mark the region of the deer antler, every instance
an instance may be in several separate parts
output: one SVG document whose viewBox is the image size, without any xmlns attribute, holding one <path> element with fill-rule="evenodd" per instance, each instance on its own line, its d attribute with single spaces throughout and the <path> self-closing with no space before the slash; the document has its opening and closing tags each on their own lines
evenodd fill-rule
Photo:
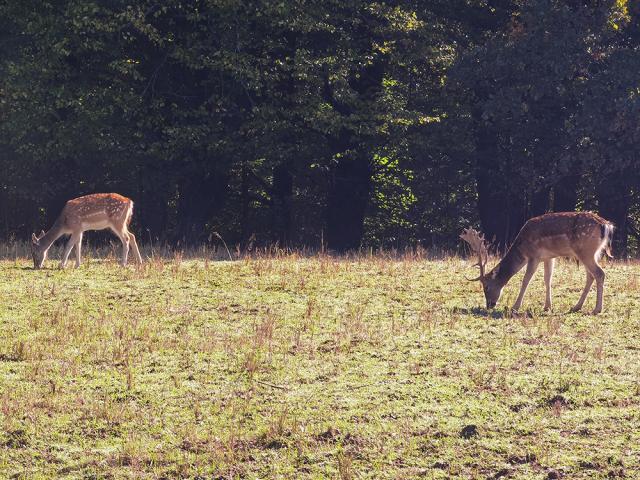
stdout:
<svg viewBox="0 0 640 480">
<path fill-rule="evenodd" d="M 472 228 L 467 228 L 459 237 L 467 243 L 472 251 L 478 255 L 478 261 L 476 264 L 480 270 L 480 276 L 474 279 L 467 279 L 473 281 L 482 280 L 485 275 L 485 267 L 488 261 L 488 251 L 484 240 L 484 236 Z"/>
</svg>

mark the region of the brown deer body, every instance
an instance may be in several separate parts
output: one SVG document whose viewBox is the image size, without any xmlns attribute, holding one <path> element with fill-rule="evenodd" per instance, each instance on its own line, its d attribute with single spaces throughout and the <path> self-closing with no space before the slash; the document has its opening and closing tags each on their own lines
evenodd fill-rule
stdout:
<svg viewBox="0 0 640 480">
<path fill-rule="evenodd" d="M 516 311 L 520 309 L 530 280 L 541 262 L 544 264 L 546 289 L 545 310 L 550 310 L 552 306 L 551 293 L 551 284 L 555 257 L 572 257 L 583 264 L 586 270 L 586 282 L 582 295 L 571 311 L 580 311 L 594 281 L 597 286 L 596 306 L 592 313 L 597 314 L 602 311 L 605 274 L 598 262 L 604 250 L 610 256 L 610 245 L 614 227 L 613 224 L 591 212 L 564 212 L 562 213 L 550 213 L 530 219 L 522 228 L 503 259 L 486 275 L 484 269 L 488 254 L 482 238 L 475 230 L 467 229 L 461 236 L 480 257 L 479 263 L 481 274 L 478 278 L 482 283 L 488 308 L 493 308 L 499 299 L 503 288 L 514 275 L 526 265 L 527 266 L 520 292 L 513 307 Z"/>
<path fill-rule="evenodd" d="M 32 235 L 32 252 L 35 269 L 42 268 L 49 249 L 58 238 L 64 235 L 71 235 L 66 244 L 60 267 L 65 268 L 70 253 L 74 246 L 76 247 L 76 269 L 81 263 L 81 246 L 84 231 L 110 229 L 117 235 L 123 245 L 121 264 L 126 266 L 130 245 L 138 262 L 142 264 L 142 260 L 135 237 L 128 229 L 133 212 L 133 201 L 116 193 L 102 193 L 83 196 L 68 201 L 52 227 L 48 232 L 41 232 L 40 236 Z"/>
</svg>

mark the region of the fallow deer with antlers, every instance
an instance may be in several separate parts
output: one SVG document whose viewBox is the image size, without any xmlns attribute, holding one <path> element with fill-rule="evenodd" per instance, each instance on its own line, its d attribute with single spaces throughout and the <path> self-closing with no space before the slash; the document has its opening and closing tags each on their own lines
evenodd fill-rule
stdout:
<svg viewBox="0 0 640 480">
<path fill-rule="evenodd" d="M 137 261 L 142 264 L 142 260 L 135 237 L 128 229 L 133 213 L 133 201 L 116 193 L 98 193 L 84 196 L 70 200 L 65 205 L 61 213 L 48 232 L 42 231 L 40 236 L 32 235 L 32 253 L 35 269 L 42 268 L 50 247 L 58 238 L 66 234 L 71 235 L 66 244 L 60 267 L 65 267 L 72 248 L 76 246 L 76 269 L 81 263 L 81 247 L 84 231 L 110 229 L 121 240 L 123 247 L 121 265 L 126 265 L 130 247 L 132 247 Z"/>
<path fill-rule="evenodd" d="M 570 311 L 577 312 L 581 309 L 594 281 L 597 286 L 597 295 L 596 304 L 593 314 L 602 312 L 605 274 L 598 262 L 604 252 L 611 256 L 610 246 L 614 227 L 612 223 L 591 212 L 564 212 L 560 213 L 550 213 L 530 219 L 522 228 L 504 257 L 489 273 L 484 273 L 489 254 L 483 236 L 473 229 L 467 228 L 460 236 L 478 256 L 480 276 L 475 279 L 482 282 L 487 308 L 494 308 L 501 295 L 503 288 L 514 275 L 526 265 L 527 266 L 519 294 L 513 307 L 515 311 L 519 310 L 529 283 L 540 263 L 544 262 L 546 293 L 544 309 L 549 311 L 552 307 L 551 292 L 551 283 L 555 257 L 568 257 L 576 259 L 583 264 L 586 270 L 586 283 L 580 299 Z"/>
</svg>

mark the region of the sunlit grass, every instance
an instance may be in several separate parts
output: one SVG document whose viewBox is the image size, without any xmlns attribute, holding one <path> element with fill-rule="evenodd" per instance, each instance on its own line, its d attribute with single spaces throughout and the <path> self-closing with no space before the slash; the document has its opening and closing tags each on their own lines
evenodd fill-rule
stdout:
<svg viewBox="0 0 640 480">
<path fill-rule="evenodd" d="M 583 269 L 560 261 L 554 281 L 554 313 L 544 314 L 542 272 L 533 279 L 522 316 L 511 316 L 505 309 L 487 313 L 479 285 L 463 281 L 472 271 L 469 262 L 455 258 L 441 260 L 313 257 L 254 258 L 232 262 L 185 260 L 179 255 L 121 269 L 113 259 L 90 260 L 78 270 L 57 271 L 54 259 L 44 271 L 34 271 L 26 258 L 0 261 L 0 477 L 47 478 L 501 478 L 601 478 L 640 475 L 640 333 L 640 267 L 634 264 L 606 264 L 605 312 L 600 316 L 566 313 L 583 288 Z M 519 276 L 507 288 L 501 304 L 511 305 L 519 288 Z M 584 308 L 589 313 L 595 300 L 593 292 Z"/>
</svg>

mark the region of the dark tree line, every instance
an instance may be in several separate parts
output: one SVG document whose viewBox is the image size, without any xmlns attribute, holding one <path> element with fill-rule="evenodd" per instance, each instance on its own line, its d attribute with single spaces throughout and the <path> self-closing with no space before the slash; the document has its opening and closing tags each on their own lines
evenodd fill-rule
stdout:
<svg viewBox="0 0 640 480">
<path fill-rule="evenodd" d="M 0 12 L 0 236 L 26 238 L 32 231 L 50 225 L 67 199 L 94 191 L 117 191 L 136 200 L 135 227 L 162 241 L 196 243 L 210 242 L 215 231 L 236 244 L 324 245 L 340 251 L 367 246 L 453 246 L 462 227 L 477 222 L 500 247 L 508 244 L 528 217 L 553 210 L 593 209 L 617 224 L 617 252 L 636 252 L 640 233 L 638 191 L 640 184 L 636 154 L 639 144 L 640 7 L 624 0 L 449 0 L 376 2 L 361 0 L 210 0 L 176 1 L 2 0 Z"/>
</svg>

